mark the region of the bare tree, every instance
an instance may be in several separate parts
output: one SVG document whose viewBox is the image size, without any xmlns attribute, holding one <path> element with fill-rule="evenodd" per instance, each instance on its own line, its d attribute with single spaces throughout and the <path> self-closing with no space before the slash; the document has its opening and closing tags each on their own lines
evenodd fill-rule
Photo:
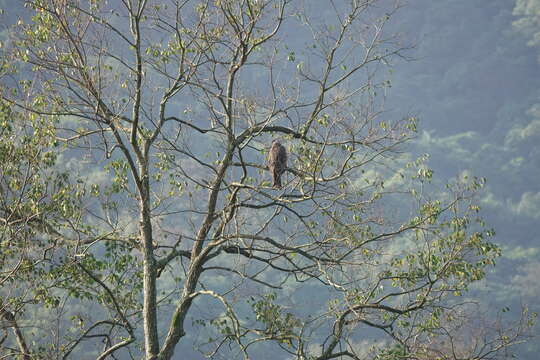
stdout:
<svg viewBox="0 0 540 360">
<path fill-rule="evenodd" d="M 404 164 L 397 155 L 401 145 L 415 136 L 416 118 L 389 119 L 380 96 L 390 84 L 381 73 L 410 48 L 384 29 L 399 7 L 399 2 L 367 0 L 308 2 L 288 0 L 89 0 L 26 0 L 32 19 L 19 21 L 11 46 L 14 62 L 5 68 L 3 104 L 33 122 L 28 129 L 46 129 L 51 141 L 42 146 L 56 156 L 53 168 L 70 172 L 58 204 L 58 191 L 40 193 L 43 204 L 55 203 L 56 217 L 36 216 L 26 225 L 35 244 L 52 244 L 51 255 L 33 263 L 49 286 L 41 292 L 50 309 L 60 309 L 58 319 L 70 318 L 74 326 L 68 330 L 58 327 L 58 342 L 45 352 L 64 359 L 98 338 L 104 347 L 96 351 L 97 359 L 137 353 L 138 344 L 148 359 L 171 359 L 177 347 L 197 348 L 208 357 L 250 357 L 253 352 L 271 348 L 273 358 L 319 359 L 360 358 L 362 351 L 355 343 L 381 334 L 400 348 L 399 358 L 414 358 L 415 341 L 439 327 L 437 320 L 448 311 L 447 299 L 466 290 L 469 284 L 484 277 L 484 270 L 500 252 L 488 239 L 490 233 L 476 217 L 474 194 L 483 180 L 457 181 L 435 197 L 427 192 L 431 172 L 420 159 Z M 273 136 L 281 137 L 290 157 L 281 189 L 272 188 L 266 162 L 268 147 Z M 9 287 L 14 304 L 43 303 L 38 292 L 25 293 L 14 282 Z M 7 203 L 3 208 L 3 226 L 14 228 L 9 219 L 31 218 L 38 210 L 30 208 L 18 213 Z M 6 181 L 2 190 L 16 193 L 18 189 Z"/>
</svg>

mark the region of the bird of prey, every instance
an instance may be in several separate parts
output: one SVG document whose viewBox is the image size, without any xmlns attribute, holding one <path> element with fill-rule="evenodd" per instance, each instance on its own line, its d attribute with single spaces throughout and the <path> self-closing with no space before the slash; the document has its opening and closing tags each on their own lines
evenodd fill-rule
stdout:
<svg viewBox="0 0 540 360">
<path fill-rule="evenodd" d="M 276 140 L 273 140 L 269 153 L 268 160 L 268 167 L 271 173 L 272 178 L 273 182 L 273 187 L 280 188 L 282 187 L 281 180 L 281 176 L 287 168 L 287 153 L 285 147 L 281 143 Z"/>
</svg>

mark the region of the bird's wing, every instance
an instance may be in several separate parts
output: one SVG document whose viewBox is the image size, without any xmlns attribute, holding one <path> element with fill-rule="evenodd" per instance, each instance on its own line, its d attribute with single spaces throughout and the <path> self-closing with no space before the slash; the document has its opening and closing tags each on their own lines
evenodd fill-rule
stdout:
<svg viewBox="0 0 540 360">
<path fill-rule="evenodd" d="M 279 149 L 279 156 L 278 156 L 281 167 L 284 169 L 287 167 L 287 152 L 285 147 L 281 145 Z"/>
</svg>

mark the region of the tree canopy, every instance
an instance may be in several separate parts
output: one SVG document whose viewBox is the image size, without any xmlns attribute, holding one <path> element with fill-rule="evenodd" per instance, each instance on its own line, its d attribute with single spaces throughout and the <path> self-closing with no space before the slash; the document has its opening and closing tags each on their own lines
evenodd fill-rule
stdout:
<svg viewBox="0 0 540 360">
<path fill-rule="evenodd" d="M 485 180 L 460 176 L 441 189 L 430 183 L 433 174 L 423 156 L 415 160 L 399 154 L 417 131 L 417 119 L 407 114 L 394 120 L 384 110 L 384 96 L 390 85 L 386 75 L 396 60 L 406 58 L 411 45 L 386 28 L 399 11 L 400 3 L 370 0 L 332 1 L 319 6 L 291 0 L 118 0 L 26 0 L 27 10 L 2 48 L 0 125 L 0 253 L 2 301 L 0 311 L 6 329 L 0 355 L 30 358 L 66 358 L 82 352 L 99 359 L 116 358 L 168 359 L 195 351 L 212 358 L 279 358 L 310 359 L 433 359 L 488 358 L 522 340 L 530 323 L 527 312 L 516 326 L 501 326 L 496 320 L 478 325 L 475 308 L 461 298 L 472 283 L 482 279 L 501 251 L 489 239 L 494 232 L 482 222 L 475 196 Z M 280 139 L 289 155 L 281 189 L 272 188 L 266 160 L 272 139 Z"/>
</svg>

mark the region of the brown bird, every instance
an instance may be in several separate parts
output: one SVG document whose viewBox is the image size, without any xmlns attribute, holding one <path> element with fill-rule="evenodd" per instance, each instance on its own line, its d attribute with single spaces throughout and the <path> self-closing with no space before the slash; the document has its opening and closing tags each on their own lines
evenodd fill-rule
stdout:
<svg viewBox="0 0 540 360">
<path fill-rule="evenodd" d="M 281 143 L 276 140 L 273 140 L 269 153 L 268 160 L 268 167 L 271 173 L 272 178 L 273 182 L 273 187 L 280 188 L 282 187 L 281 180 L 281 176 L 287 168 L 287 153 L 285 147 Z"/>
</svg>

